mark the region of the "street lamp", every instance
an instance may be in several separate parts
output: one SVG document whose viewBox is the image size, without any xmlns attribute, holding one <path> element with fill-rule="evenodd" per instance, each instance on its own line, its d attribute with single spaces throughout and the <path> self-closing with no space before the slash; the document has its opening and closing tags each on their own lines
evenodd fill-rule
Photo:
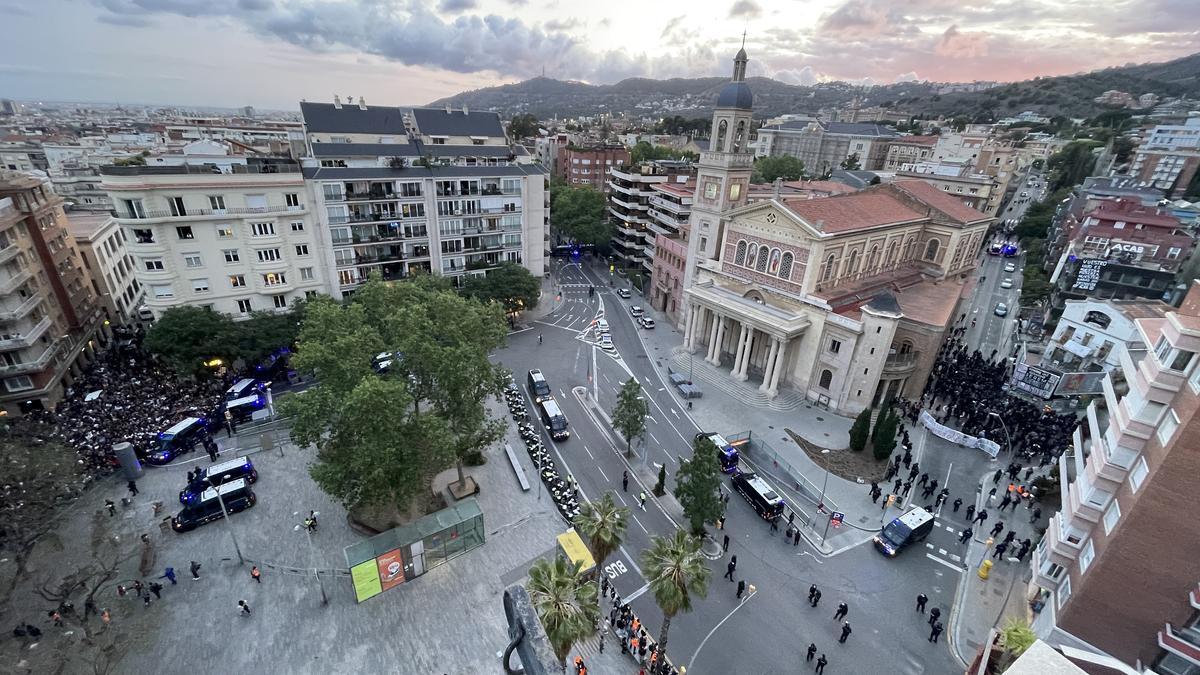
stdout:
<svg viewBox="0 0 1200 675">
<path fill-rule="evenodd" d="M 1005 424 L 1001 416 L 994 412 L 989 412 L 988 415 L 990 417 L 995 417 L 1000 423 L 1004 432 L 1006 437 L 1006 441 L 1008 448 L 1010 452 L 1014 451 L 1009 433 Z"/>
<path fill-rule="evenodd" d="M 825 475 L 822 488 L 821 493 L 817 507 L 810 516 L 807 526 L 811 527 L 816 514 L 817 510 L 823 509 L 824 498 L 829 476 L 829 471 L 827 461 L 825 464 Z M 830 450 L 828 449 L 822 449 L 820 454 L 825 455 L 829 454 Z"/>
<path fill-rule="evenodd" d="M 310 555 L 310 563 L 312 566 L 316 580 L 320 589 L 322 604 L 325 605 L 329 603 L 323 586 L 323 582 L 319 576 L 318 570 L 315 564 L 315 551 L 311 536 L 311 530 L 307 527 L 303 527 L 297 523 L 292 530 L 299 531 L 303 529 L 307 537 Z M 314 517 L 319 515 L 319 512 L 312 512 Z"/>
</svg>

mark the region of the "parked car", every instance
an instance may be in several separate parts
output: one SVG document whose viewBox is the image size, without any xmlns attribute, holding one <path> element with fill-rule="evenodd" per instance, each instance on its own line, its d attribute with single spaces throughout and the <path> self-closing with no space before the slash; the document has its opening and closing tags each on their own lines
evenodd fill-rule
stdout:
<svg viewBox="0 0 1200 675">
<path fill-rule="evenodd" d="M 616 350 L 609 333 L 603 333 L 600 338 L 600 346 L 603 350 L 611 352 Z"/>
<path fill-rule="evenodd" d="M 637 305 L 629 307 L 630 314 L 634 317 L 641 317 L 644 313 L 643 308 Z"/>
<path fill-rule="evenodd" d="M 1008 309 L 1005 303 L 1000 303 L 996 305 L 994 311 L 995 315 L 1000 317 L 1004 317 L 1007 315 Z"/>
<path fill-rule="evenodd" d="M 628 299 L 631 297 L 631 293 L 628 289 L 624 288 L 619 288 L 616 292 L 619 297 L 624 299 Z"/>
<path fill-rule="evenodd" d="M 640 326 L 645 329 L 654 329 L 655 325 L 654 320 L 646 316 L 640 316 L 637 321 Z"/>
<path fill-rule="evenodd" d="M 1006 272 L 1011 273 L 1016 271 L 1016 268 L 1014 264 L 1010 263 L 1009 263 L 1005 265 L 1004 270 Z"/>
<path fill-rule="evenodd" d="M 1011 278 L 1006 278 L 1001 281 L 1000 288 L 1005 289 L 1010 289 L 1014 286 Z"/>
<path fill-rule="evenodd" d="M 598 333 L 602 335 L 606 335 L 610 333 L 610 329 L 609 324 L 606 319 L 598 319 L 596 322 L 596 326 Z"/>
</svg>

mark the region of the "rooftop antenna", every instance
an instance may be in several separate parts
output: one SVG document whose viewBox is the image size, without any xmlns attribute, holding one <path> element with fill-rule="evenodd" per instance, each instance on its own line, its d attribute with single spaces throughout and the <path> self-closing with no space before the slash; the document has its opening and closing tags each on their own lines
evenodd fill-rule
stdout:
<svg viewBox="0 0 1200 675">
<path fill-rule="evenodd" d="M 744 48 L 746 35 L 747 33 L 744 25 L 741 47 Z"/>
</svg>

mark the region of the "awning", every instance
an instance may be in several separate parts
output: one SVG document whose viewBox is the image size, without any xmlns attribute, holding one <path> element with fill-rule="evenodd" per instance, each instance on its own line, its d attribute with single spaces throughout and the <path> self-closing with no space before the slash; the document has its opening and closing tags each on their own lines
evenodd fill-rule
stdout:
<svg viewBox="0 0 1200 675">
<path fill-rule="evenodd" d="M 1095 348 L 1090 346 L 1086 346 L 1075 340 L 1069 340 L 1062 344 L 1062 348 L 1080 358 L 1088 358 L 1095 350 Z"/>
<path fill-rule="evenodd" d="M 595 568 L 594 558 L 576 531 L 572 528 L 557 537 L 560 548 L 571 562 L 580 564 L 580 571 L 585 573 Z"/>
</svg>

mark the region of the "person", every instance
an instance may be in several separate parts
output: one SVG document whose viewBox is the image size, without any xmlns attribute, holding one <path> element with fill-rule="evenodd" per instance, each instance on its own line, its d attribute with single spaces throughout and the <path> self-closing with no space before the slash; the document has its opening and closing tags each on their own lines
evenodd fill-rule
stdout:
<svg viewBox="0 0 1200 675">
<path fill-rule="evenodd" d="M 817 650 L 815 643 L 810 643 L 807 649 L 806 657 L 806 661 L 812 661 Z"/>
<path fill-rule="evenodd" d="M 938 622 L 932 625 L 929 641 L 933 643 L 938 643 L 938 638 L 943 631 L 944 628 L 942 622 Z"/>
<path fill-rule="evenodd" d="M 801 539 L 801 532 L 799 528 L 797 528 L 794 534 L 794 539 L 793 543 L 794 547 L 798 547 Z"/>
<path fill-rule="evenodd" d="M 109 499 L 105 499 L 105 507 L 107 510 L 110 517 L 115 517 L 115 503 Z"/>
<path fill-rule="evenodd" d="M 731 582 L 734 581 L 733 575 L 736 569 L 737 559 L 735 554 L 731 559 L 727 565 L 727 571 L 723 578 L 729 579 Z"/>
<path fill-rule="evenodd" d="M 841 635 L 839 639 L 839 643 L 845 643 L 852 631 L 851 627 L 848 621 L 843 623 L 841 630 Z"/>
<path fill-rule="evenodd" d="M 816 593 L 818 589 L 816 585 L 812 584 L 810 587 L 808 595 L 808 601 L 811 603 L 813 597 Z"/>
<path fill-rule="evenodd" d="M 716 525 L 718 530 L 724 530 L 725 516 L 723 515 L 717 518 Z"/>
<path fill-rule="evenodd" d="M 972 504 L 967 507 L 966 516 L 968 522 L 974 522 L 974 517 L 976 509 L 975 505 Z"/>
<path fill-rule="evenodd" d="M 161 592 L 164 588 L 163 585 L 158 583 L 155 581 L 150 583 L 148 587 L 150 591 L 154 594 L 156 599 L 161 599 Z"/>
<path fill-rule="evenodd" d="M 643 511 L 647 510 L 645 505 L 647 497 L 645 491 L 641 491 L 639 499 L 640 501 L 640 506 Z"/>
<path fill-rule="evenodd" d="M 543 340 L 543 337 L 540 333 L 538 336 L 538 344 L 542 344 Z"/>
<path fill-rule="evenodd" d="M 818 606 L 822 594 L 820 590 L 817 590 L 813 595 L 811 601 L 811 606 L 815 608 Z"/>
<path fill-rule="evenodd" d="M 844 619 L 848 612 L 848 606 L 845 602 L 841 602 L 838 606 L 834 616 L 835 621 L 839 620 Z"/>
<path fill-rule="evenodd" d="M 822 675 L 824 673 L 824 669 L 827 662 L 826 655 L 822 653 L 818 659 L 816 663 L 815 671 L 818 675 Z"/>
<path fill-rule="evenodd" d="M 962 505 L 962 498 L 956 498 L 952 505 L 953 507 L 953 512 L 957 513 Z"/>
<path fill-rule="evenodd" d="M 772 537 L 774 533 L 778 531 L 778 518 L 773 518 L 769 520 L 770 530 L 770 534 Z"/>
<path fill-rule="evenodd" d="M 131 496 L 137 496 L 139 493 L 135 480 L 129 480 L 127 483 L 127 489 Z"/>
<path fill-rule="evenodd" d="M 967 527 L 961 532 L 959 540 L 960 544 L 969 542 L 973 535 L 973 530 L 969 527 Z"/>
<path fill-rule="evenodd" d="M 164 574 L 158 578 L 165 578 L 169 580 L 172 585 L 176 585 L 176 580 L 175 571 L 173 567 L 166 567 Z"/>
<path fill-rule="evenodd" d="M 250 605 L 243 599 L 238 601 L 238 606 L 240 610 L 240 615 L 245 616 L 249 616 L 251 613 Z"/>
<path fill-rule="evenodd" d="M 1002 542 L 996 545 L 992 557 L 994 559 L 1003 556 L 1008 547 L 1008 543 Z"/>
<path fill-rule="evenodd" d="M 931 626 L 939 620 L 941 612 L 938 607 L 930 608 L 929 614 L 929 618 L 927 623 Z"/>
<path fill-rule="evenodd" d="M 212 463 L 218 462 L 218 447 L 215 441 L 210 438 L 206 438 L 204 442 L 204 446 Z M 199 469 L 196 473 L 199 474 Z"/>
<path fill-rule="evenodd" d="M 737 591 L 736 596 L 737 599 L 740 599 L 745 591 L 746 584 L 744 579 L 738 581 Z"/>
<path fill-rule="evenodd" d="M 924 593 L 919 593 L 916 599 L 916 611 L 924 613 L 926 605 L 928 598 Z"/>
<path fill-rule="evenodd" d="M 628 493 L 628 487 L 629 475 L 627 470 L 623 471 L 622 486 L 623 492 Z"/>
<path fill-rule="evenodd" d="M 728 550 L 730 539 L 726 533 L 723 538 L 723 552 L 728 552 Z"/>
<path fill-rule="evenodd" d="M 976 515 L 973 523 L 977 523 L 982 524 L 988 519 L 988 513 L 986 509 L 981 509 Z"/>
<path fill-rule="evenodd" d="M 192 576 L 193 580 L 199 580 L 200 578 L 199 571 L 201 567 L 200 563 L 196 561 L 191 561 L 189 568 Z"/>
<path fill-rule="evenodd" d="M 1033 510 L 1030 520 L 1030 523 L 1036 523 L 1041 516 L 1042 511 L 1040 507 L 1038 507 Z"/>
<path fill-rule="evenodd" d="M 993 475 L 992 481 L 994 485 L 998 483 L 1003 474 L 1003 469 L 997 469 Z"/>
<path fill-rule="evenodd" d="M 48 613 L 55 627 L 63 627 L 63 623 L 61 614 L 56 610 L 52 610 Z"/>
<path fill-rule="evenodd" d="M 1003 531 L 1005 526 L 1003 521 L 997 521 L 993 527 L 990 536 L 995 537 L 999 535 Z"/>
<path fill-rule="evenodd" d="M 252 566 L 250 573 L 251 576 L 254 581 L 261 584 L 261 572 L 257 566 Z"/>
</svg>

